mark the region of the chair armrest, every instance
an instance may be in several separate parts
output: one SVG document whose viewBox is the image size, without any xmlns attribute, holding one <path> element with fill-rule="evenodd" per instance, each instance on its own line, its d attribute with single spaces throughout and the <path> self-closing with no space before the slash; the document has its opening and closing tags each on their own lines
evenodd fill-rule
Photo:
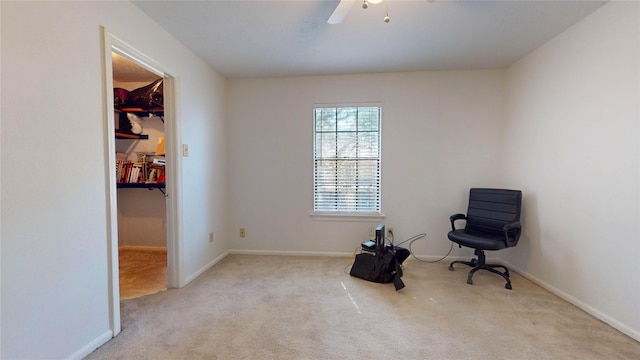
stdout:
<svg viewBox="0 0 640 360">
<path fill-rule="evenodd" d="M 507 224 L 503 226 L 503 233 L 504 231 L 506 245 L 509 247 L 516 245 L 519 239 L 521 230 L 521 224 L 518 220 Z"/>
<path fill-rule="evenodd" d="M 466 215 L 462 214 L 455 214 L 451 216 L 450 215 L 450 219 L 452 231 L 456 231 L 455 224 L 454 224 L 456 220 L 466 220 Z"/>
</svg>

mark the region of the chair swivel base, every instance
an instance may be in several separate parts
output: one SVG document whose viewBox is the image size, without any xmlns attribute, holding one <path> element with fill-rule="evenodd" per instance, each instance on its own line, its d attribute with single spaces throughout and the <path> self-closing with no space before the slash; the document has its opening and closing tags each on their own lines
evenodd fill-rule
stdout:
<svg viewBox="0 0 640 360">
<path fill-rule="evenodd" d="M 467 280 L 467 284 L 473 285 L 472 278 L 476 271 L 481 270 L 486 270 L 499 275 L 503 277 L 506 281 L 505 288 L 511 290 L 512 288 L 508 270 L 505 266 L 496 264 L 486 264 L 486 260 L 485 256 L 484 251 L 480 250 L 476 250 L 475 253 L 478 257 L 477 261 L 475 258 L 470 261 L 453 261 L 449 266 L 449 271 L 454 271 L 453 265 L 457 263 L 463 264 L 473 268 L 469 272 Z M 505 270 L 502 272 L 497 270 L 494 268 L 500 268 Z"/>
</svg>

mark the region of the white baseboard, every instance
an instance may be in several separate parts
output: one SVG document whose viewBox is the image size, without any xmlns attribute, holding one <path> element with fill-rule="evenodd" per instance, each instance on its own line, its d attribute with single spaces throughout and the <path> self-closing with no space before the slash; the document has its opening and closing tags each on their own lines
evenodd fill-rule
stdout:
<svg viewBox="0 0 640 360">
<path fill-rule="evenodd" d="M 231 253 L 229 252 L 231 251 L 226 251 L 226 252 L 222 254 L 208 263 L 196 272 L 185 279 L 185 286 L 212 267 L 213 266 L 222 260 Z"/>
<path fill-rule="evenodd" d="M 626 325 L 593 307 L 568 294 L 540 279 L 505 261 L 499 261 L 503 264 L 508 267 L 510 271 L 512 270 L 557 296 L 581 309 L 589 314 L 602 321 L 619 331 L 635 340 L 640 342 L 640 332 Z"/>
<path fill-rule="evenodd" d="M 70 360 L 78 360 L 82 359 L 91 353 L 96 349 L 104 344 L 108 341 L 113 337 L 113 333 L 111 331 L 107 331 L 102 334 L 74 353 L 65 359 Z"/>
<path fill-rule="evenodd" d="M 351 257 L 358 253 L 359 249 L 353 252 L 326 252 L 304 251 L 283 251 L 261 250 L 247 250 L 233 249 L 228 251 L 230 254 L 249 255 L 263 255 L 286 256 L 307 256 L 330 257 Z M 471 260 L 472 256 L 448 256 L 444 259 L 442 255 L 415 255 L 419 258 L 426 261 L 434 261 L 440 259 L 444 262 L 459 260 Z M 502 263 L 502 260 L 490 258 L 486 262 L 497 263 Z M 417 261 L 412 255 L 408 258 Z"/>
<path fill-rule="evenodd" d="M 428 262 L 436 262 L 437 259 L 439 262 L 448 263 L 455 261 L 470 261 L 475 256 L 471 256 L 447 255 L 446 257 L 442 257 L 445 255 L 414 255 L 416 256 L 410 255 L 406 261 L 419 261 L 415 257 Z M 491 258 L 487 258 L 486 263 L 499 264 L 504 263 L 499 259 Z"/>
<path fill-rule="evenodd" d="M 309 256 L 332 257 L 348 257 L 353 256 L 353 253 L 343 252 L 325 252 L 303 251 L 283 251 L 261 250 L 247 250 L 233 249 L 229 251 L 230 254 L 251 255 L 263 255 L 286 256 Z"/>
</svg>

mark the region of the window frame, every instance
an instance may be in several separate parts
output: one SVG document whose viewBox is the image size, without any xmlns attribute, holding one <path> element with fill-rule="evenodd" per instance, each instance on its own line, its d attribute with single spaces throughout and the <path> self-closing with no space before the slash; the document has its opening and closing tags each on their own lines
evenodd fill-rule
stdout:
<svg viewBox="0 0 640 360">
<path fill-rule="evenodd" d="M 348 221 L 353 220 L 378 221 L 384 218 L 382 211 L 382 129 L 383 107 L 381 102 L 372 102 L 370 103 L 362 103 L 334 104 L 336 103 L 322 104 L 319 103 L 313 104 L 312 113 L 313 159 L 313 175 L 312 210 L 311 217 L 317 220 Z M 377 162 L 378 166 L 377 189 L 377 197 L 378 211 L 337 210 L 316 210 L 317 162 L 318 160 L 316 150 L 317 143 L 316 110 L 326 108 L 335 108 L 336 110 L 340 108 L 364 108 L 367 107 L 378 107 L 378 129 L 377 133 L 378 141 L 378 151 Z M 355 130 L 356 138 L 359 132 Z M 336 153 L 336 159 L 340 158 Z"/>
</svg>

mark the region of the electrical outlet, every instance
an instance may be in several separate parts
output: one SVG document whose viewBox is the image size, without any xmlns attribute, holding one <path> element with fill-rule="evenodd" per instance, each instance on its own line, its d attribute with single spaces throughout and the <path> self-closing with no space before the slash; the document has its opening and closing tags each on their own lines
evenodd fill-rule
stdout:
<svg viewBox="0 0 640 360">
<path fill-rule="evenodd" d="M 370 228 L 369 231 L 369 235 L 371 239 L 375 236 L 375 228 Z"/>
<path fill-rule="evenodd" d="M 389 237 L 394 237 L 394 231 L 393 227 L 386 227 L 386 232 L 388 233 L 384 236 Z"/>
<path fill-rule="evenodd" d="M 188 157 L 189 155 L 189 149 L 188 144 L 182 144 L 182 153 L 183 157 Z"/>
<path fill-rule="evenodd" d="M 215 233 L 211 232 L 209 234 L 209 243 L 213 243 L 214 239 L 214 234 Z"/>
<path fill-rule="evenodd" d="M 246 228 L 240 228 L 240 237 L 243 237 L 244 238 L 246 234 L 245 229 Z"/>
</svg>

